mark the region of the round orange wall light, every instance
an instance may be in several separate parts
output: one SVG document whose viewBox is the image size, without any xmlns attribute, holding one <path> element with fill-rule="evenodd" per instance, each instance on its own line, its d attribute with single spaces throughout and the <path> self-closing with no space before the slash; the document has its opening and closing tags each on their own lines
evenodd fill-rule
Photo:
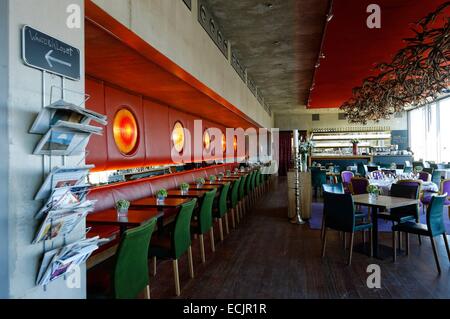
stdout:
<svg viewBox="0 0 450 319">
<path fill-rule="evenodd" d="M 209 133 L 207 129 L 204 133 L 204 139 L 203 137 L 204 146 L 205 150 L 209 151 L 211 144 L 211 138 Z"/>
<path fill-rule="evenodd" d="M 127 109 L 121 109 L 116 113 L 113 124 L 113 135 L 116 145 L 121 153 L 125 155 L 129 155 L 134 152 L 138 143 L 138 135 L 139 135 L 137 123 L 135 118 L 133 114 Z"/>
<path fill-rule="evenodd" d="M 172 140 L 175 150 L 180 153 L 182 152 L 184 147 L 185 141 L 185 137 L 184 128 L 181 122 L 176 122 L 172 131 Z"/>
</svg>

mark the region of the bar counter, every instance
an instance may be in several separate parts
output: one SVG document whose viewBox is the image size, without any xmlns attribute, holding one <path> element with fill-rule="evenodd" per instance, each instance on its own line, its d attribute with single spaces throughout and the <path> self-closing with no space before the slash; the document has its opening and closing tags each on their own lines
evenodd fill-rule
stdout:
<svg viewBox="0 0 450 319">
<path fill-rule="evenodd" d="M 345 169 L 347 167 L 356 165 L 360 163 L 367 164 L 372 161 L 372 156 L 368 155 L 313 155 L 310 159 L 310 164 L 315 162 L 324 166 L 331 163 Z"/>
</svg>

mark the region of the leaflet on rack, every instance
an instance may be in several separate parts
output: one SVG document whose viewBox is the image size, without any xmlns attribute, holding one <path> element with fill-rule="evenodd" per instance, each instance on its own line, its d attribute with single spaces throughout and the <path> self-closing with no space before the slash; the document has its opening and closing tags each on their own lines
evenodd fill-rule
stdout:
<svg viewBox="0 0 450 319">
<path fill-rule="evenodd" d="M 84 239 L 68 245 L 59 249 L 52 250 L 45 253 L 41 265 L 36 282 L 39 285 L 46 285 L 67 273 L 71 272 L 74 266 L 84 263 L 95 250 L 98 249 L 99 239 L 98 236 L 90 239 Z"/>
<path fill-rule="evenodd" d="M 75 124 L 86 128 L 88 127 L 101 130 L 101 127 L 89 125 L 91 120 L 103 126 L 107 125 L 107 118 L 106 116 L 62 100 L 59 100 L 43 108 L 37 117 L 30 130 L 30 133 L 37 134 L 45 134 L 52 127 L 58 125 L 68 126 Z"/>
</svg>

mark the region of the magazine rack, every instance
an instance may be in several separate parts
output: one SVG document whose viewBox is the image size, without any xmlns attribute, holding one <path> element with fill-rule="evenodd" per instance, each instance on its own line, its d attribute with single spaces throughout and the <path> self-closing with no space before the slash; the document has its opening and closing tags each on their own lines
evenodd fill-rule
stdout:
<svg viewBox="0 0 450 319">
<path fill-rule="evenodd" d="M 88 143 L 92 132 L 79 130 L 75 129 L 71 132 L 70 127 L 59 129 L 57 136 L 53 121 L 57 118 L 56 114 L 61 109 L 56 109 L 53 113 L 49 112 L 50 116 L 44 119 L 37 117 L 36 121 L 40 120 L 44 121 L 43 127 L 47 126 L 46 121 L 47 121 L 49 129 L 37 146 L 34 153 L 37 155 L 48 156 L 48 165 L 50 177 L 50 196 L 45 203 L 45 211 L 46 216 L 52 212 L 58 203 L 54 197 L 54 192 L 57 188 L 54 183 L 54 178 L 52 160 L 54 156 L 62 156 L 62 168 L 66 167 L 66 159 L 68 156 L 81 155 L 82 157 L 75 167 L 79 167 L 86 170 L 86 166 L 82 167 L 87 155 L 85 147 Z M 43 235 L 42 241 L 44 256 L 49 252 L 54 250 L 54 239 L 62 237 L 63 241 L 62 247 L 67 247 L 67 236 L 79 224 L 79 220 L 74 224 L 72 229 L 67 232 L 53 236 L 56 227 L 60 227 L 62 225 L 55 225 L 54 216 L 47 219 L 43 218 L 36 235 Z M 80 207 L 70 212 L 70 207 L 65 215 L 60 213 L 60 219 L 70 215 L 76 220 L 76 218 L 84 218 L 83 215 L 88 213 L 90 207 L 85 207 L 86 211 L 82 210 L 81 204 L 85 202 L 90 190 L 82 187 L 89 187 L 88 180 L 86 182 L 68 186 L 65 194 L 63 189 L 63 196 L 68 196 L 68 193 L 76 199 L 79 194 L 80 202 Z M 65 102 L 65 93 L 69 92 L 80 96 L 82 100 L 80 104 L 72 104 L 79 108 L 89 100 L 90 96 L 80 92 L 56 86 L 52 86 L 50 90 L 50 106 L 61 101 L 70 105 L 70 103 Z M 71 118 L 74 113 L 76 118 L 83 118 L 87 112 L 96 113 L 91 111 L 82 112 L 78 110 L 79 114 L 68 108 L 66 112 L 64 109 L 61 113 L 69 116 L 68 123 L 78 125 L 76 122 L 72 123 Z M 88 125 L 92 118 L 88 117 L 84 117 L 84 121 L 87 127 L 93 127 Z M 55 91 L 59 90 L 61 99 L 55 98 Z M 80 191 L 72 192 L 72 188 L 82 186 Z M 105 125 L 107 116 L 96 114 L 103 117 L 104 121 L 101 125 Z M 36 152 L 40 145 L 42 150 L 38 155 Z M 45 91 L 44 89 L 43 102 L 45 108 Z M 43 288 L 45 292 L 48 286 L 44 284 Z M 49 111 L 42 110 L 43 114 Z M 42 259 L 41 268 L 44 267 Z M 85 238 L 86 232 L 81 237 Z M 77 140 L 75 136 L 81 136 Z M 64 274 L 64 280 L 66 280 L 66 274 Z M 103 128 L 97 130 L 101 132 Z M 60 224 L 64 221 L 59 220 Z M 52 203 L 47 207 L 49 202 Z M 37 245 L 41 240 L 36 242 Z"/>
</svg>

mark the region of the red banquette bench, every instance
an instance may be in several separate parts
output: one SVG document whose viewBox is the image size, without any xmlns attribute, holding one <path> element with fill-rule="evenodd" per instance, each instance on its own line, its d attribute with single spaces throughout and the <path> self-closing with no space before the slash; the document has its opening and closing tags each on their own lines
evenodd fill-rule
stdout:
<svg viewBox="0 0 450 319">
<path fill-rule="evenodd" d="M 214 166 L 193 170 L 175 173 L 167 175 L 152 177 L 139 180 L 114 184 L 93 188 L 89 194 L 88 199 L 97 201 L 95 205 L 95 209 L 93 213 L 104 210 L 114 208 L 117 200 L 124 199 L 134 201 L 143 198 L 153 196 L 156 192 L 162 188 L 169 189 L 177 188 L 182 182 L 190 183 L 194 182 L 196 178 L 202 177 L 206 179 L 211 175 L 216 175 L 220 173 L 225 173 L 226 170 L 232 170 L 238 165 L 234 163 Z M 102 238 L 109 238 L 118 237 L 120 228 L 112 226 L 94 226 L 87 236 L 93 236 L 98 235 Z"/>
</svg>

